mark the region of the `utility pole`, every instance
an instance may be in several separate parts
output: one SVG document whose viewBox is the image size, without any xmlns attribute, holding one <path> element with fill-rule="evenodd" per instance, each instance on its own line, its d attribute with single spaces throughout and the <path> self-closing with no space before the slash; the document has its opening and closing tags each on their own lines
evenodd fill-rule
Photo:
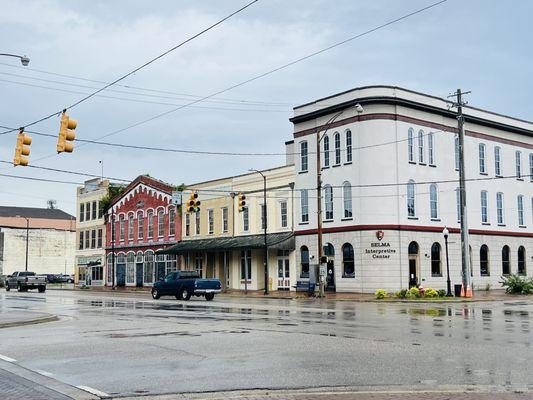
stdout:
<svg viewBox="0 0 533 400">
<path fill-rule="evenodd" d="M 29 218 L 25 217 L 27 223 L 26 228 L 26 240 L 25 259 L 25 270 L 27 273 L 28 269 L 28 264 L 29 238 Z"/>
<path fill-rule="evenodd" d="M 472 292 L 470 266 L 468 225 L 467 220 L 466 190 L 465 177 L 465 159 L 464 154 L 465 150 L 464 131 L 464 119 L 462 107 L 467 103 L 462 100 L 462 95 L 470 93 L 469 91 L 464 93 L 458 88 L 457 91 L 449 97 L 455 97 L 456 101 L 453 107 L 457 107 L 458 134 L 459 144 L 459 177 L 461 232 L 462 275 L 462 282 L 465 296 L 470 297 Z"/>
<path fill-rule="evenodd" d="M 254 169 L 249 169 L 249 171 L 258 173 L 262 176 L 264 185 L 263 186 L 263 193 L 264 207 L 262 211 L 263 232 L 264 240 L 264 278 L 265 282 L 264 295 L 269 295 L 269 282 L 268 259 L 268 253 L 267 230 L 267 182 L 266 177 L 261 171 Z"/>
</svg>

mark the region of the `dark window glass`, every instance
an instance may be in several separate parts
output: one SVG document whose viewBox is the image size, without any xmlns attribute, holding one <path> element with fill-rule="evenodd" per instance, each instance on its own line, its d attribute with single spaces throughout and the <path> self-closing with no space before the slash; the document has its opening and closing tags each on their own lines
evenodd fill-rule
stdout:
<svg viewBox="0 0 533 400">
<path fill-rule="evenodd" d="M 441 267 L 441 247 L 439 243 L 435 242 L 433 244 L 431 248 L 431 270 L 432 276 L 439 276 L 442 274 Z"/>
<path fill-rule="evenodd" d="M 342 246 L 343 262 L 343 277 L 351 278 L 355 278 L 354 255 L 354 250 L 352 244 L 347 243 Z"/>
<path fill-rule="evenodd" d="M 480 275 L 483 276 L 488 276 L 490 275 L 489 270 L 488 245 L 482 245 L 480 249 Z"/>
</svg>

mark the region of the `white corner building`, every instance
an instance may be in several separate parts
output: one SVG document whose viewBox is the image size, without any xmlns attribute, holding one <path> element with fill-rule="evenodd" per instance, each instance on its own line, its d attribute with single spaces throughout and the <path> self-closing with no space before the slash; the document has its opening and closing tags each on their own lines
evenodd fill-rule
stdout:
<svg viewBox="0 0 533 400">
<path fill-rule="evenodd" d="M 459 227 L 457 126 L 456 111 L 448 100 L 397 87 L 369 86 L 351 90 L 296 107 L 291 121 L 294 125 L 295 189 L 297 195 L 295 212 L 296 257 L 298 279 L 307 279 L 310 266 L 317 265 L 317 131 L 321 137 L 323 246 L 328 260 L 327 289 L 342 292 L 373 292 L 380 288 L 392 292 L 415 285 L 444 290 L 447 278 L 444 227 L 449 229 L 449 263 L 451 284 L 461 284 L 461 253 Z M 474 289 L 499 288 L 502 275 L 513 273 L 533 276 L 533 123 L 468 106 L 463 109 L 465 117 L 465 164 L 470 253 Z M 326 123 L 337 114 L 334 122 Z"/>
</svg>

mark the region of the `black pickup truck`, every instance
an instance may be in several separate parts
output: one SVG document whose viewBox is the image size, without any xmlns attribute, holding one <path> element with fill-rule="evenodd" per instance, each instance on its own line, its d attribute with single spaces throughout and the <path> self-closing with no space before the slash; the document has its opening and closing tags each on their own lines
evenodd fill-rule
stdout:
<svg viewBox="0 0 533 400">
<path fill-rule="evenodd" d="M 204 296 L 207 301 L 212 301 L 216 293 L 221 293 L 221 283 L 219 279 L 201 279 L 199 275 L 196 271 L 176 271 L 171 273 L 170 273 L 162 280 L 155 282 L 151 292 L 154 299 L 158 299 L 162 296 L 174 296 L 179 300 L 189 300 L 193 294 L 198 297 Z"/>
</svg>

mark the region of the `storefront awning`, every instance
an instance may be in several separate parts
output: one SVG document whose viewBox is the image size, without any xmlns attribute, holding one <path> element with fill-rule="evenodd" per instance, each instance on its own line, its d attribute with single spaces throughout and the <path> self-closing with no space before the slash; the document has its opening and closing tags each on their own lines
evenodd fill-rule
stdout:
<svg viewBox="0 0 533 400">
<path fill-rule="evenodd" d="M 188 240 L 184 240 L 168 248 L 157 251 L 156 254 L 180 254 L 190 252 L 204 252 L 225 251 L 249 249 L 260 249 L 264 248 L 264 235 L 254 235 L 230 237 L 222 237 L 206 239 Z M 267 244 L 270 249 L 285 250 L 291 251 L 295 249 L 295 240 L 292 232 L 267 234 Z"/>
</svg>

